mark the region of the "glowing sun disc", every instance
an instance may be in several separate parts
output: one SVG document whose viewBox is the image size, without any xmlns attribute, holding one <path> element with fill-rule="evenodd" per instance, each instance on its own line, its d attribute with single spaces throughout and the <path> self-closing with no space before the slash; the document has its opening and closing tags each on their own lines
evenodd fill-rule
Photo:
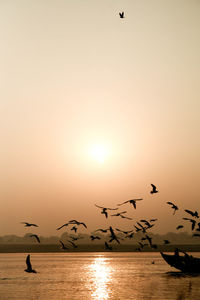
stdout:
<svg viewBox="0 0 200 300">
<path fill-rule="evenodd" d="M 104 145 L 96 144 L 94 145 L 92 145 L 90 149 L 90 156 L 96 161 L 100 163 L 103 163 L 106 159 L 108 156 L 108 150 Z"/>
</svg>

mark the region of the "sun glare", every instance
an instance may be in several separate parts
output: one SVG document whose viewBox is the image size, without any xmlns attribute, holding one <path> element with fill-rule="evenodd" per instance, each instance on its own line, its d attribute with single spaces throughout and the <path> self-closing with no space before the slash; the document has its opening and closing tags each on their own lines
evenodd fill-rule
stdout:
<svg viewBox="0 0 200 300">
<path fill-rule="evenodd" d="M 108 158 L 109 152 L 107 147 L 106 149 L 106 146 L 99 144 L 95 144 L 90 147 L 89 153 L 91 158 L 96 161 L 100 163 L 104 163 L 107 158 Z"/>
</svg>

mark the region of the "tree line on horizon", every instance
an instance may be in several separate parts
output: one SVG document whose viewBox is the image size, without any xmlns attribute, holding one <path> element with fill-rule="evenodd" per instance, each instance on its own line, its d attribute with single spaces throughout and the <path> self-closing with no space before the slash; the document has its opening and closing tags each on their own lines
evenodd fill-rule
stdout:
<svg viewBox="0 0 200 300">
<path fill-rule="evenodd" d="M 199 244 L 199 238 L 193 236 L 187 232 L 181 232 L 177 233 L 169 232 L 165 234 L 155 234 L 151 233 L 152 237 L 156 244 L 163 245 L 165 240 L 169 240 L 171 244 Z M 23 236 L 19 236 L 12 234 L 0 236 L 0 244 L 37 244 L 37 242 L 30 236 L 34 233 L 29 232 Z M 79 240 L 79 244 L 103 244 L 109 236 L 106 234 L 97 234 L 101 239 L 92 241 L 90 237 L 94 232 L 91 232 L 91 234 L 86 234 L 80 233 L 78 234 Z M 59 236 L 50 236 L 46 237 L 41 235 L 40 238 L 41 244 L 58 244 L 60 240 L 64 241 L 75 235 L 65 232 Z M 141 237 L 141 232 L 135 233 L 135 234 L 133 239 L 127 239 L 123 241 L 124 244 L 131 245 L 131 244 L 136 245 L 138 241 L 139 241 Z M 119 238 L 123 239 L 123 234 L 118 234 Z"/>
</svg>

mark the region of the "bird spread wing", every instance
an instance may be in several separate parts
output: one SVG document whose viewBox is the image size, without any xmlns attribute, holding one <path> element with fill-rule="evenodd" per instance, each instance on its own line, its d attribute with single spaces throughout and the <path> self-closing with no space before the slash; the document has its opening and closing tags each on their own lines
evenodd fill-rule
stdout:
<svg viewBox="0 0 200 300">
<path fill-rule="evenodd" d="M 57 228 L 56 230 L 59 230 L 65 226 L 68 226 L 68 224 L 69 223 L 65 224 Z"/>
</svg>

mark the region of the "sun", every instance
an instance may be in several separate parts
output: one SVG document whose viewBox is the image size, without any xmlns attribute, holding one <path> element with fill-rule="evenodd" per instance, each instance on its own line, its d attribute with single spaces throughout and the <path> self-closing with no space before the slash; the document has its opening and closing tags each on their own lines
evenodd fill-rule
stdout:
<svg viewBox="0 0 200 300">
<path fill-rule="evenodd" d="M 107 159 L 109 155 L 109 150 L 105 145 L 101 144 L 94 144 L 89 147 L 89 154 L 91 158 L 99 163 L 104 163 Z"/>
</svg>

